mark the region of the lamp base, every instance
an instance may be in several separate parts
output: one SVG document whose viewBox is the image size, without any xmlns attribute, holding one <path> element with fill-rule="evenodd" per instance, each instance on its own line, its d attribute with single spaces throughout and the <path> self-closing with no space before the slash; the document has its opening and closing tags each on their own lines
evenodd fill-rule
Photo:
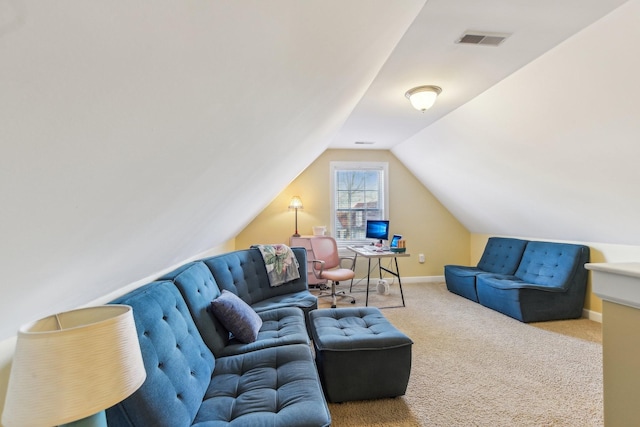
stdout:
<svg viewBox="0 0 640 427">
<path fill-rule="evenodd" d="M 105 411 L 102 411 L 95 414 L 85 418 L 69 423 L 58 426 L 60 427 L 108 427 L 107 424 Z"/>
<path fill-rule="evenodd" d="M 299 237 L 302 236 L 298 233 L 295 233 L 291 236 L 294 237 Z"/>
</svg>

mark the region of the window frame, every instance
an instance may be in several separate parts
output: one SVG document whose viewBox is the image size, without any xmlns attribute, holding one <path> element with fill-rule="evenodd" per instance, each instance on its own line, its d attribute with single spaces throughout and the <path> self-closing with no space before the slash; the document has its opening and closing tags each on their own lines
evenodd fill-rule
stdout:
<svg viewBox="0 0 640 427">
<path fill-rule="evenodd" d="M 369 171 L 374 170 L 382 173 L 381 185 L 383 186 L 381 193 L 383 200 L 381 204 L 382 213 L 382 217 L 377 219 L 389 220 L 389 166 L 388 162 L 352 161 L 332 161 L 330 164 L 330 206 L 331 228 L 334 238 L 335 238 L 339 248 L 346 248 L 347 246 L 356 245 L 369 244 L 371 239 L 361 238 L 363 239 L 345 239 L 337 237 L 336 218 L 337 194 L 336 175 L 338 171 Z"/>
</svg>

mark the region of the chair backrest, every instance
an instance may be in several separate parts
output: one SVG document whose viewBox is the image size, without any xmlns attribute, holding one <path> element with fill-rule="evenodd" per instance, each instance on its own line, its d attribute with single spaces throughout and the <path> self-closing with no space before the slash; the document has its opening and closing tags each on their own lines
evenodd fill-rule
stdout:
<svg viewBox="0 0 640 427">
<path fill-rule="evenodd" d="M 527 240 L 516 239 L 512 238 L 492 237 L 489 238 L 477 267 L 482 270 L 487 272 L 499 274 L 513 275 L 517 270 L 528 242 Z"/>
<path fill-rule="evenodd" d="M 313 251 L 313 257 L 317 260 L 321 260 L 325 262 L 324 270 L 326 270 L 335 268 L 340 266 L 340 260 L 337 245 L 335 240 L 333 237 L 325 236 L 315 236 L 310 239 L 311 247 Z M 316 269 L 320 269 L 313 267 Z"/>
<path fill-rule="evenodd" d="M 528 243 L 515 276 L 527 283 L 537 285 L 541 287 L 558 288 L 565 290 L 574 285 L 586 288 L 587 273 L 584 267 L 585 263 L 589 262 L 590 252 L 588 246 L 572 244 L 549 242 L 533 241 Z"/>
</svg>

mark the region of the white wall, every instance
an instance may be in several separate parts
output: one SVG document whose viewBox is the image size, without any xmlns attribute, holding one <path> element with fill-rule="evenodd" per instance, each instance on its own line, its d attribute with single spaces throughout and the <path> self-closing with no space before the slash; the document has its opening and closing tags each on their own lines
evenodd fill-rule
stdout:
<svg viewBox="0 0 640 427">
<path fill-rule="evenodd" d="M 310 163 L 322 153 L 426 0 L 352 0 L 346 3 L 311 0 L 168 2 L 62 0 L 55 2 L 26 0 L 0 2 L 0 254 L 2 269 L 0 308 L 0 340 L 12 336 L 22 323 L 82 305 L 231 239 Z"/>
</svg>

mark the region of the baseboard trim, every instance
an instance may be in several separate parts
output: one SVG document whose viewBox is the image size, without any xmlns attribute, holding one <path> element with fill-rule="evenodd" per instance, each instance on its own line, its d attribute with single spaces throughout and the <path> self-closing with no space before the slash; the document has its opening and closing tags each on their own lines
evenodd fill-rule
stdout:
<svg viewBox="0 0 640 427">
<path fill-rule="evenodd" d="M 414 276 L 410 277 L 400 277 L 404 283 L 437 283 L 444 282 L 445 280 L 444 276 Z M 602 313 L 590 310 L 584 308 L 583 311 L 582 317 L 602 324 Z"/>
<path fill-rule="evenodd" d="M 601 313 L 586 309 L 583 309 L 583 317 L 597 322 L 602 324 L 602 313 Z"/>
<path fill-rule="evenodd" d="M 405 277 L 401 276 L 401 278 L 402 282 L 407 283 L 433 283 L 444 282 L 444 276 L 419 276 Z"/>
</svg>

